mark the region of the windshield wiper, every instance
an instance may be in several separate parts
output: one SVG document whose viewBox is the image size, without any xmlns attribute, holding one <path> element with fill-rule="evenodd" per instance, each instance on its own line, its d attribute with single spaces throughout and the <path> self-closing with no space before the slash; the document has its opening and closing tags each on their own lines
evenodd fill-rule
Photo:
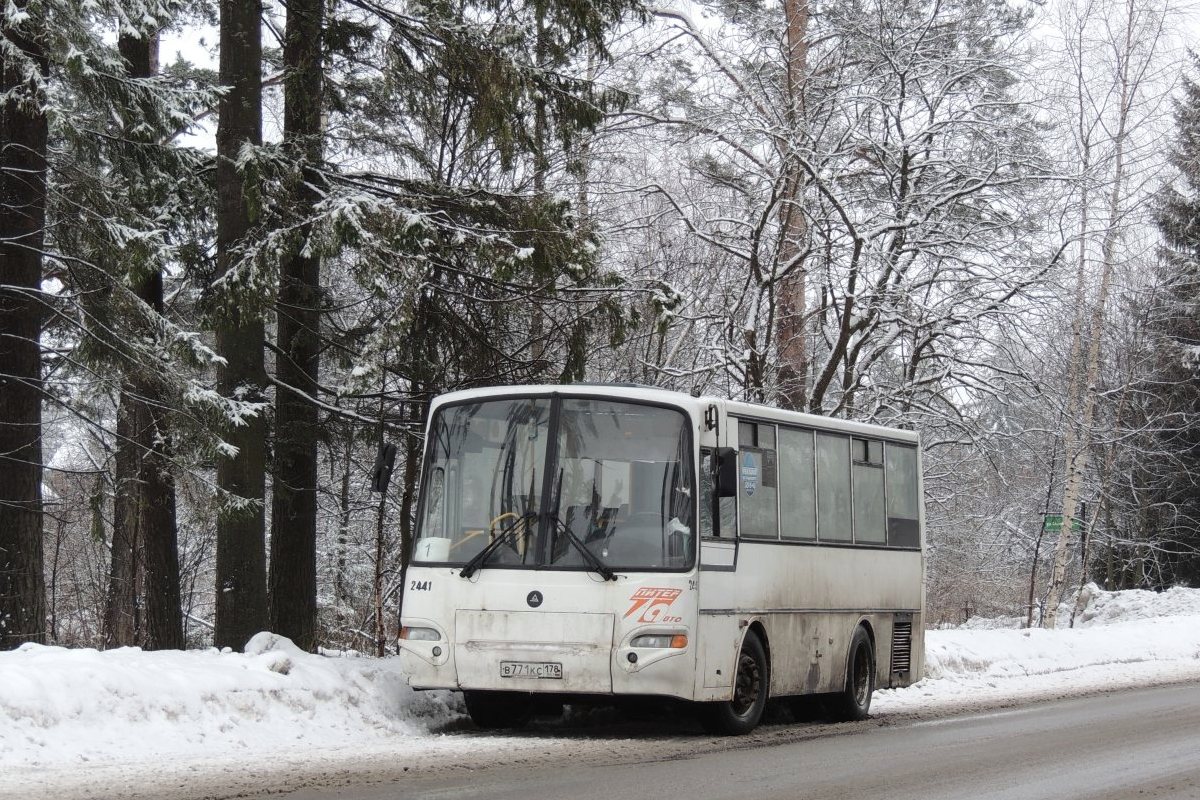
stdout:
<svg viewBox="0 0 1200 800">
<path fill-rule="evenodd" d="M 556 489 L 554 506 L 551 512 L 551 518 L 560 532 L 566 534 L 567 538 L 576 548 L 593 569 L 606 581 L 617 581 L 616 573 L 590 550 L 558 516 L 561 498 L 561 487 L 564 471 L 560 468 Z"/>
<path fill-rule="evenodd" d="M 552 517 L 558 530 L 566 535 L 568 541 L 572 543 L 591 567 L 607 581 L 617 581 L 617 576 L 613 569 L 607 565 L 597 556 L 571 531 L 569 527 L 556 516 Z"/>
<path fill-rule="evenodd" d="M 514 532 L 524 523 L 525 533 L 528 534 L 528 520 L 538 521 L 539 517 L 538 512 L 528 511 L 523 514 L 510 526 L 483 548 L 465 564 L 460 572 L 460 577 L 469 578 L 482 566 L 486 559 L 511 537 Z"/>
</svg>

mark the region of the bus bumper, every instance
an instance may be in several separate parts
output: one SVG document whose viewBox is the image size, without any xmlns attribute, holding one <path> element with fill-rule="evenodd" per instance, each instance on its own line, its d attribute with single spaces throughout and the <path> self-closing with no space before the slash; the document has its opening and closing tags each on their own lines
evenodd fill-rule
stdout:
<svg viewBox="0 0 1200 800">
<path fill-rule="evenodd" d="M 583 695 L 654 695 L 691 699 L 695 665 L 693 644 L 678 649 L 631 647 L 633 633 L 646 633 L 646 627 L 629 633 L 613 646 L 613 614 L 482 611 L 461 611 L 456 614 L 454 634 L 437 641 L 399 641 L 401 664 L 413 688 L 482 690 Z M 429 624 L 419 620 L 410 620 L 414 626 Z"/>
</svg>

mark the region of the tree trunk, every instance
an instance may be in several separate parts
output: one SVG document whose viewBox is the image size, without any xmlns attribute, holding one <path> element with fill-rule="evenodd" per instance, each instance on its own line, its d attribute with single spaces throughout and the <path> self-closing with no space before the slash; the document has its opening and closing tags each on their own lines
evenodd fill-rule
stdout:
<svg viewBox="0 0 1200 800">
<path fill-rule="evenodd" d="M 804 318 L 806 313 L 806 276 L 804 266 L 800 262 L 807 223 L 802 211 L 803 177 L 796 155 L 790 151 L 785 153 L 783 178 L 784 188 L 778 211 L 780 234 L 779 254 L 776 269 L 784 273 L 777 287 L 779 300 L 778 344 L 780 393 L 784 406 L 803 411 L 807 401 L 806 385 L 808 368 Z M 790 147 L 797 147 L 797 134 L 804 121 L 804 86 L 807 69 L 807 34 L 809 11 L 807 0 L 783 0 L 786 29 L 785 41 L 787 118 Z"/>
<path fill-rule="evenodd" d="M 141 500 L 139 505 L 143 554 L 144 646 L 148 649 L 183 649 L 185 645 L 181 596 L 174 475 L 171 471 L 171 445 L 169 424 L 160 397 L 146 397 L 146 437 L 152 444 L 143 456 L 139 477 Z M 161 308 L 161 280 L 158 285 Z"/>
<path fill-rule="evenodd" d="M 407 445 L 404 468 L 403 491 L 400 512 L 401 551 L 400 578 L 401 589 L 398 595 L 398 618 L 403 616 L 404 589 L 407 584 L 407 571 L 411 558 L 413 546 L 414 522 L 418 483 L 422 464 L 422 452 L 421 443 L 412 436 Z"/>
<path fill-rule="evenodd" d="M 534 97 L 534 127 L 532 140 L 533 190 L 539 201 L 546 198 L 550 166 L 547 150 L 549 123 L 546 101 L 540 92 Z M 549 366 L 548 354 L 550 342 L 555 336 L 555 332 L 547 330 L 550 324 L 546 316 L 544 301 L 534 297 L 531 311 L 530 330 L 532 370 L 531 375 L 534 382 L 542 382 Z M 534 65 L 538 70 L 547 69 L 546 34 L 546 0 L 534 0 L 534 11 L 536 35 L 535 40 Z M 550 268 L 548 294 L 553 297 L 555 290 L 553 268 Z M 533 283 L 540 283 L 544 275 L 534 272 Z M 531 263 L 540 264 L 540 259 L 536 259 Z"/>
<path fill-rule="evenodd" d="M 339 497 L 339 517 L 335 548 L 334 601 L 335 605 L 337 630 L 341 633 L 345 626 L 345 609 L 349 607 L 349 599 L 347 589 L 347 552 L 351 517 L 350 502 L 350 486 L 353 446 L 353 438 L 348 428 L 345 433 L 344 460 Z"/>
<path fill-rule="evenodd" d="M 1049 467 L 1048 483 L 1044 510 L 1038 527 L 1038 531 L 1033 550 L 1033 554 L 1028 591 L 1026 628 L 1033 628 L 1033 611 L 1035 602 L 1036 584 L 1041 548 L 1045 531 L 1046 515 L 1049 514 L 1053 488 L 1053 475 L 1056 469 L 1057 451 L 1057 440 L 1052 438 L 1051 443 L 1051 459 Z"/>
<path fill-rule="evenodd" d="M 24 80 L 22 59 L 35 65 L 43 82 L 49 76 L 49 64 L 40 42 L 28 30 L 39 23 L 40 13 L 31 17 L 18 29 L 8 24 L 11 14 L 0 15 L 5 48 L 0 50 L 0 286 L 0 650 L 14 648 L 25 642 L 46 642 L 46 602 L 43 555 L 41 402 L 42 390 L 40 342 L 43 314 L 40 295 L 46 198 L 46 158 L 48 123 L 43 109 L 46 98 L 42 86 Z M 26 0 L 12 0 L 14 8 L 24 10 Z"/>
<path fill-rule="evenodd" d="M 215 645 L 239 649 L 267 624 L 264 536 L 265 452 L 266 421 L 260 412 L 238 422 L 226 420 L 222 440 L 238 449 L 235 455 L 220 457 L 217 467 L 217 485 L 225 505 L 217 520 Z M 244 193 L 242 177 L 235 163 L 244 144 L 261 145 L 261 0 L 220 0 L 220 84 L 228 89 L 219 102 L 217 135 L 217 254 L 219 274 L 225 275 L 237 262 L 236 247 L 250 230 L 250 208 Z M 222 396 L 261 404 L 265 398 L 264 327 L 260 316 L 235 300 L 224 304 L 216 325 L 216 350 L 226 361 L 217 370 L 217 390 Z"/>
<path fill-rule="evenodd" d="M 114 518 L 104 622 L 104 643 L 106 647 L 132 646 L 139 643 L 141 628 L 138 609 L 138 591 L 137 570 L 139 527 L 137 474 L 138 470 L 138 446 L 136 431 L 143 426 L 137 418 L 141 408 L 128 400 L 128 391 L 122 391 L 117 414 L 114 489 Z"/>
<path fill-rule="evenodd" d="M 1081 552 L 1081 564 L 1082 572 L 1080 585 L 1076 595 L 1070 619 L 1069 627 L 1073 629 L 1076 618 L 1082 613 L 1084 605 L 1084 589 L 1089 581 L 1090 575 L 1088 563 L 1091 532 L 1098 517 L 1100 509 L 1098 507 L 1093 516 L 1092 520 L 1087 520 L 1086 509 L 1081 510 L 1082 541 Z M 1085 505 L 1081 503 L 1081 508 Z"/>
<path fill-rule="evenodd" d="M 320 303 L 319 258 L 309 251 L 310 224 L 303 224 L 295 251 L 282 262 L 277 310 L 276 425 L 270 575 L 271 630 L 292 639 L 301 649 L 312 650 L 316 644 L 316 544 L 318 408 L 311 400 L 318 392 Z M 319 180 L 314 169 L 321 160 L 322 63 L 321 58 L 323 0 L 293 0 L 288 4 L 284 56 L 287 77 L 284 90 L 284 143 L 303 164 L 303 179 L 297 186 L 297 214 L 310 218 L 318 199 L 312 185 Z"/>
<path fill-rule="evenodd" d="M 120 395 L 116 486 L 116 504 L 106 641 L 110 646 L 140 643 L 148 649 L 181 649 L 184 645 L 180 592 L 174 481 L 171 473 L 170 430 L 164 407 L 166 401 L 154 375 L 139 374 L 140 367 L 132 368 Z M 154 31 L 143 36 L 123 35 L 117 42 L 131 77 L 150 77 L 158 72 L 159 35 Z M 156 269 L 129 276 L 133 292 L 157 314 L 165 312 L 162 271 Z"/>
<path fill-rule="evenodd" d="M 387 639 L 385 629 L 384 600 L 384 580 L 385 526 L 387 501 L 386 494 L 381 494 L 377 512 L 374 554 L 373 599 L 373 620 L 375 651 L 377 657 L 385 657 Z"/>
<path fill-rule="evenodd" d="M 48 600 L 48 640 L 52 642 L 58 641 L 57 609 L 57 594 L 59 567 L 66 527 L 64 518 L 60 515 L 56 521 L 54 547 L 50 565 L 47 584 Z"/>
<path fill-rule="evenodd" d="M 747 356 L 744 380 L 745 399 L 750 402 L 765 402 L 764 390 L 765 382 L 765 366 L 766 356 L 759 348 L 757 331 L 755 325 L 747 325 L 743 333 L 743 339 Z"/>
</svg>

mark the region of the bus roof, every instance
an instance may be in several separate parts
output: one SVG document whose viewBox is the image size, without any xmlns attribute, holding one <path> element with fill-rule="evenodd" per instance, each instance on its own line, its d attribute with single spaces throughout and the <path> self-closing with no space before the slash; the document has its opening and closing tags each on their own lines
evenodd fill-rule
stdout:
<svg viewBox="0 0 1200 800">
<path fill-rule="evenodd" d="M 455 391 L 436 397 L 431 406 L 431 412 L 442 405 L 480 399 L 503 397 L 547 396 L 557 393 L 562 395 L 636 400 L 678 407 L 689 411 L 696 418 L 702 418 L 705 409 L 712 404 L 723 406 L 727 413 L 734 416 L 904 441 L 919 442 L 919 434 L 913 431 L 786 410 L 767 405 L 703 395 L 698 397 L 685 393 L 632 383 L 574 383 L 569 384 L 513 385 L 485 387 Z"/>
</svg>

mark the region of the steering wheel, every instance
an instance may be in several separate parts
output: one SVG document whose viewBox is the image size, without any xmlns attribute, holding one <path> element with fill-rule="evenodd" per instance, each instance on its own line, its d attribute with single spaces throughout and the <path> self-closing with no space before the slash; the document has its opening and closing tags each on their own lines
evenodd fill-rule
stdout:
<svg viewBox="0 0 1200 800">
<path fill-rule="evenodd" d="M 488 531 L 490 540 L 495 537 L 495 529 L 498 524 L 506 518 L 512 518 L 520 520 L 521 515 L 511 511 L 502 513 L 491 520 Z"/>
<path fill-rule="evenodd" d="M 483 530 L 472 530 L 462 538 L 450 545 L 450 549 L 453 550 L 459 547 L 469 541 L 485 533 Z"/>
<path fill-rule="evenodd" d="M 489 541 L 493 540 L 496 535 L 496 526 L 506 518 L 513 518 L 520 520 L 522 516 L 514 512 L 504 512 L 491 520 L 486 531 Z M 449 549 L 454 550 L 472 539 L 484 534 L 485 530 L 475 530 L 470 532 L 465 536 L 451 545 Z M 522 540 L 520 545 L 523 556 L 524 541 Z"/>
</svg>

